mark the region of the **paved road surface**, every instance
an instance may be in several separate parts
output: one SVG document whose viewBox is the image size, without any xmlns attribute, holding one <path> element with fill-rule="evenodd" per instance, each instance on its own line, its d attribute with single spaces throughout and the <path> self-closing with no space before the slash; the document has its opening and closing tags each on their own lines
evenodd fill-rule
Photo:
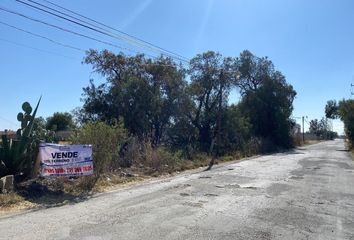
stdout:
<svg viewBox="0 0 354 240">
<path fill-rule="evenodd" d="M 190 173 L 129 188 L 97 196 L 87 201 L 81 203 L 27 213 L 14 216 L 0 218 L 0 239 L 122 239 L 126 240 L 133 239 L 234 239 L 354 239 L 354 163 L 344 150 L 344 142 L 338 140 L 305 147 L 289 153 L 270 155 L 215 168 L 209 172 Z"/>
</svg>

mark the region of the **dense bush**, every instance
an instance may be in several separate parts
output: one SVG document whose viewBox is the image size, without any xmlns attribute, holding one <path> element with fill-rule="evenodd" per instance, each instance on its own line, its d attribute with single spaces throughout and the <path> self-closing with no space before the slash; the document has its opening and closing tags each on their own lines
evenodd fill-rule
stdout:
<svg viewBox="0 0 354 240">
<path fill-rule="evenodd" d="M 74 133 L 70 140 L 74 144 L 92 144 L 93 151 L 94 167 L 94 171 L 96 176 L 108 170 L 113 161 L 119 161 L 119 154 L 122 144 L 126 141 L 127 137 L 127 131 L 123 127 L 121 121 L 113 125 L 109 125 L 103 122 L 90 122 L 85 124 L 79 129 Z"/>
<path fill-rule="evenodd" d="M 240 151 L 246 151 L 247 143 L 251 140 L 252 132 L 252 127 L 249 121 L 249 119 L 244 116 L 240 109 L 239 105 L 232 105 L 227 108 L 223 130 L 222 147 L 223 153 L 226 153 Z"/>
<path fill-rule="evenodd" d="M 345 128 L 345 132 L 352 147 L 354 146 L 354 100 L 350 99 L 351 100 L 344 100 L 339 102 L 339 115 L 341 119 L 344 123 Z"/>
<path fill-rule="evenodd" d="M 134 164 L 135 164 L 139 162 L 141 158 L 141 145 L 138 138 L 133 136 L 131 138 L 130 136 L 121 149 L 120 154 L 120 158 L 119 162 L 116 162 L 116 166 L 121 167 L 130 167 Z"/>
<path fill-rule="evenodd" d="M 326 106 L 325 109 L 326 117 L 334 119 L 339 118 L 343 121 L 344 125 L 344 129 L 347 137 L 352 148 L 353 148 L 354 144 L 354 100 L 351 99 L 347 100 L 344 99 L 338 103 L 334 100 L 332 100 L 328 101 Z"/>
<path fill-rule="evenodd" d="M 141 164 L 149 168 L 153 171 L 161 172 L 164 171 L 168 171 L 174 169 L 175 166 L 178 160 L 172 153 L 172 152 L 167 149 L 163 147 L 158 147 L 156 148 L 152 147 L 151 142 L 147 141 L 145 141 L 142 145 L 142 153 Z"/>
</svg>

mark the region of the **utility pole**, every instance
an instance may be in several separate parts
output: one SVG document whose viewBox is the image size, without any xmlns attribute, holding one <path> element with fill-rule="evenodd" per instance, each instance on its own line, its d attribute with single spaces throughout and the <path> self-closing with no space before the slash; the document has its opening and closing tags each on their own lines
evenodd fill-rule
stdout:
<svg viewBox="0 0 354 240">
<path fill-rule="evenodd" d="M 302 128 L 303 132 L 302 130 L 303 134 L 302 133 L 303 136 L 303 143 L 305 143 L 305 138 L 304 125 L 304 116 L 302 116 L 302 126 L 303 130 Z"/>
<path fill-rule="evenodd" d="M 303 143 L 305 143 L 305 132 L 304 127 L 305 117 L 306 119 L 309 117 L 305 116 L 302 116 L 302 133 Z"/>
</svg>

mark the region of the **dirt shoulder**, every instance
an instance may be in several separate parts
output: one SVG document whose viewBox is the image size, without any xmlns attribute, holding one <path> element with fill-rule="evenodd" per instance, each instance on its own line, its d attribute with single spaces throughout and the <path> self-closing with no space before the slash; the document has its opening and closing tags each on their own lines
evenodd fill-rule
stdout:
<svg viewBox="0 0 354 240">
<path fill-rule="evenodd" d="M 145 170 L 133 168 L 129 169 L 123 169 L 102 175 L 99 179 L 95 181 L 93 189 L 90 187 L 92 179 L 90 176 L 77 178 L 41 178 L 33 179 L 17 184 L 13 193 L 9 194 L 0 194 L 0 216 L 4 216 L 26 210 L 35 210 L 43 208 L 51 208 L 84 201 L 96 195 L 108 192 L 131 187 L 149 182 L 163 180 L 183 174 L 187 175 L 200 172 L 205 170 L 210 160 L 208 157 L 197 161 L 186 163 L 184 166 L 169 172 L 146 172 Z M 228 156 L 218 159 L 212 169 L 216 169 L 225 165 L 231 164 L 243 161 L 248 161 L 261 155 L 255 155 L 253 156 L 240 158 Z"/>
</svg>

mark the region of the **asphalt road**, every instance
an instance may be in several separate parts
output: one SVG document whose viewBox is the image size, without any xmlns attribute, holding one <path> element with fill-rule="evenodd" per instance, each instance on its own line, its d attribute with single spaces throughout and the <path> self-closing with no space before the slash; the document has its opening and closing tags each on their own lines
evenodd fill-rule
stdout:
<svg viewBox="0 0 354 240">
<path fill-rule="evenodd" d="M 255 239 L 354 239 L 354 163 L 344 148 L 343 141 L 338 140 L 305 147 L 291 152 L 264 156 L 232 164 L 217 166 L 210 172 L 187 173 L 171 178 L 159 180 L 99 195 L 85 202 L 10 216 L 0 218 L 0 239 L 122 239 L 126 240 L 133 239 Z"/>
</svg>

